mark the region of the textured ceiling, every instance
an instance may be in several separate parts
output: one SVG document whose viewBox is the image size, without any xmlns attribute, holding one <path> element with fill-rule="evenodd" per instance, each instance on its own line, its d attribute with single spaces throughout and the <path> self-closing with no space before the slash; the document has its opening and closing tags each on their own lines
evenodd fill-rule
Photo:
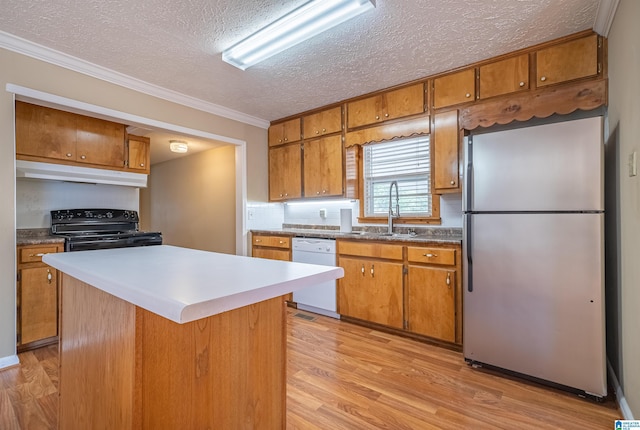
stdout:
<svg viewBox="0 0 640 430">
<path fill-rule="evenodd" d="M 242 72 L 221 61 L 221 51 L 308 0 L 109 0 L 0 0 L 0 30 L 5 32 L 155 85 L 266 120 L 273 120 L 348 98 L 416 79 L 593 27 L 599 0 L 377 0 L 375 9 Z"/>
</svg>

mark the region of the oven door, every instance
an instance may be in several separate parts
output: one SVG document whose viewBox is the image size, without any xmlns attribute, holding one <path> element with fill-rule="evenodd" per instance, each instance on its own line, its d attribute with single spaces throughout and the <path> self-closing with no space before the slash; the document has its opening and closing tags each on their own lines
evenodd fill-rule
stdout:
<svg viewBox="0 0 640 430">
<path fill-rule="evenodd" d="M 69 252 L 88 250 L 93 250 L 119 248 L 159 245 L 162 245 L 162 233 L 154 232 L 152 233 L 135 233 L 123 235 L 87 236 L 78 236 L 67 238 L 65 251 Z"/>
</svg>

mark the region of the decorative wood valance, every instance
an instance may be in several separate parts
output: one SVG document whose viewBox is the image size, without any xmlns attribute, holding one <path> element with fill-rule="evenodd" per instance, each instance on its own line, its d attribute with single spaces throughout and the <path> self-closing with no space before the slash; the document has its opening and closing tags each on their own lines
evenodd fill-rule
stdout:
<svg viewBox="0 0 640 430">
<path fill-rule="evenodd" d="M 566 85 L 525 93 L 508 98 L 504 98 L 493 101 L 487 101 L 475 104 L 460 110 L 460 128 L 468 130 L 472 130 L 478 127 L 487 127 L 497 124 L 507 124 L 513 121 L 526 121 L 534 118 L 546 118 L 553 114 L 568 114 L 578 110 L 591 110 L 607 104 L 607 79 L 580 82 L 570 85 Z"/>
<path fill-rule="evenodd" d="M 350 147 L 356 145 L 364 145 L 368 143 L 384 141 L 400 138 L 422 135 L 430 133 L 430 115 L 425 115 L 420 117 L 397 122 L 390 123 L 349 132 L 345 134 L 345 147 Z"/>
</svg>

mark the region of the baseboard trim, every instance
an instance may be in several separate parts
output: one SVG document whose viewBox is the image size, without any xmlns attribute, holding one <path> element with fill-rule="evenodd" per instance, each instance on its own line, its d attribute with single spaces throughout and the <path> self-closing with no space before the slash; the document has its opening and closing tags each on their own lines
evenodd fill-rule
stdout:
<svg viewBox="0 0 640 430">
<path fill-rule="evenodd" d="M 0 358 L 0 370 L 18 365 L 19 364 L 19 360 L 17 355 L 11 355 L 13 356 L 9 356 Z"/>
<path fill-rule="evenodd" d="M 607 359 L 607 365 L 610 381 L 612 384 L 615 391 L 616 398 L 620 409 L 625 420 L 634 420 L 632 412 L 627 402 L 622 389 L 610 362 Z"/>
</svg>

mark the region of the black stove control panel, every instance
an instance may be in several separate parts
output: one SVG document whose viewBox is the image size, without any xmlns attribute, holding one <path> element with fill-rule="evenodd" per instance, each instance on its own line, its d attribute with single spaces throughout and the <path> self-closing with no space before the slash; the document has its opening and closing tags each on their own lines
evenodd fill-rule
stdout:
<svg viewBox="0 0 640 430">
<path fill-rule="evenodd" d="M 103 222 L 107 223 L 114 222 L 139 222 L 139 217 L 137 211 L 130 210 L 110 209 L 68 209 L 66 210 L 59 210 L 51 211 L 51 220 L 52 224 L 59 224 L 85 222 L 93 223 L 98 222 Z"/>
</svg>

